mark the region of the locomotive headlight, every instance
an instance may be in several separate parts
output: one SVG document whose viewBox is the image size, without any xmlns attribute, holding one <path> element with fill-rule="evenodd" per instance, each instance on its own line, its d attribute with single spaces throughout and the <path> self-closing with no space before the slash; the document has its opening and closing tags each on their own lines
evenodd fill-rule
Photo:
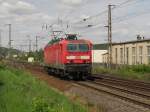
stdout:
<svg viewBox="0 0 150 112">
<path fill-rule="evenodd" d="M 90 59 L 90 56 L 81 56 L 81 59 Z"/>
<path fill-rule="evenodd" d="M 71 59 L 75 59 L 77 57 L 73 56 L 66 56 L 66 59 L 71 60 Z"/>
</svg>

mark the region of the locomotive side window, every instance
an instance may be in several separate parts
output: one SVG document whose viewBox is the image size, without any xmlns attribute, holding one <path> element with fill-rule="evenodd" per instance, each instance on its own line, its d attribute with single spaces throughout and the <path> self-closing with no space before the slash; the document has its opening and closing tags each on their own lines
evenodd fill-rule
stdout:
<svg viewBox="0 0 150 112">
<path fill-rule="evenodd" d="M 86 52 L 90 49 L 89 48 L 88 44 L 68 44 L 67 49 L 68 51 L 77 52 Z"/>
</svg>

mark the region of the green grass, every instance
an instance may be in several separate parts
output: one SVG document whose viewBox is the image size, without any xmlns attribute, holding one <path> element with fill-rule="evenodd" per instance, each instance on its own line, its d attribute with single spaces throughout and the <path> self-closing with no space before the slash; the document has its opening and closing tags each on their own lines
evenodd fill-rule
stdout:
<svg viewBox="0 0 150 112">
<path fill-rule="evenodd" d="M 118 76 L 124 78 L 128 79 L 132 79 L 144 81 L 150 82 L 150 66 L 144 65 L 135 65 L 133 66 L 123 66 L 119 68 L 115 69 L 111 69 L 105 68 L 101 66 L 94 66 L 93 69 L 93 73 L 99 74 L 98 73 L 104 74 L 108 74 L 109 72 L 109 74 Z"/>
<path fill-rule="evenodd" d="M 88 111 L 84 107 L 77 103 L 71 101 L 63 95 L 55 90 L 48 87 L 45 83 L 38 80 L 34 78 L 28 73 L 24 71 L 18 70 L 4 66 L 0 65 L 0 112 L 84 112 Z"/>
</svg>

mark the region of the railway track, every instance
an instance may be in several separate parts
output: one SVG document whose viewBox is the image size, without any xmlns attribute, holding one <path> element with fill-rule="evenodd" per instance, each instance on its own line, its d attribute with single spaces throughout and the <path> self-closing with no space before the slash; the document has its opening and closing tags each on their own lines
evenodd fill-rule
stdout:
<svg viewBox="0 0 150 112">
<path fill-rule="evenodd" d="M 149 96 L 146 95 L 141 93 L 140 94 L 133 91 L 125 90 L 127 89 L 122 89 L 109 85 L 109 86 L 105 84 L 100 83 L 98 82 L 89 81 L 85 82 L 77 82 L 78 85 L 83 86 L 87 88 L 89 88 L 93 90 L 95 90 L 99 92 L 100 92 L 116 97 L 125 101 L 127 101 L 134 104 L 142 106 L 146 108 L 149 108 L 150 110 L 150 100 Z"/>
<path fill-rule="evenodd" d="M 93 81 L 89 80 L 85 82 L 77 82 L 79 85 L 96 90 L 100 92 L 106 93 L 113 96 L 117 97 L 126 101 L 132 102 L 133 103 L 150 109 L 150 83 L 140 82 L 141 81 L 136 81 L 125 79 L 120 78 L 106 75 L 93 75 L 94 80 Z"/>
<path fill-rule="evenodd" d="M 150 95 L 149 91 L 150 93 L 150 83 L 139 81 L 132 80 L 126 79 L 124 79 L 120 78 L 107 75 L 95 75 L 93 76 L 96 81 L 107 83 L 107 84 L 118 85 L 128 88 L 129 88 L 141 91 L 148 92 Z"/>
<path fill-rule="evenodd" d="M 102 86 L 108 87 L 106 88 L 109 88 L 123 92 L 128 93 L 135 95 L 140 96 L 144 98 L 150 99 L 150 94 L 147 94 L 143 92 L 141 94 L 141 91 L 137 91 L 129 88 L 125 88 L 121 86 L 118 86 L 114 85 L 101 82 L 91 82 Z"/>
</svg>

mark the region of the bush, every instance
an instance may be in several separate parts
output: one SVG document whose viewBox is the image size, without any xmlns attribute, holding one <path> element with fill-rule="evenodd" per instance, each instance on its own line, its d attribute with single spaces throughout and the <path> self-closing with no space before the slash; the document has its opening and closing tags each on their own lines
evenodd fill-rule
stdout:
<svg viewBox="0 0 150 112">
<path fill-rule="evenodd" d="M 145 81 L 150 81 L 150 66 L 146 65 L 135 65 L 133 66 L 123 66 L 116 69 L 110 69 L 100 66 L 93 67 L 93 73 L 97 73 L 106 74 L 116 75 L 123 78 L 132 79 L 140 80 Z"/>
<path fill-rule="evenodd" d="M 6 65 L 4 65 L 0 64 L 0 70 L 4 70 L 6 67 Z"/>
<path fill-rule="evenodd" d="M 101 73 L 102 74 L 109 73 L 111 71 L 108 69 L 100 66 L 96 66 L 94 67 L 93 68 L 93 73 Z"/>
<path fill-rule="evenodd" d="M 49 106 L 48 105 L 45 101 L 44 99 L 40 98 L 35 98 L 33 101 L 33 108 L 32 112 L 51 112 L 49 110 Z"/>
</svg>

